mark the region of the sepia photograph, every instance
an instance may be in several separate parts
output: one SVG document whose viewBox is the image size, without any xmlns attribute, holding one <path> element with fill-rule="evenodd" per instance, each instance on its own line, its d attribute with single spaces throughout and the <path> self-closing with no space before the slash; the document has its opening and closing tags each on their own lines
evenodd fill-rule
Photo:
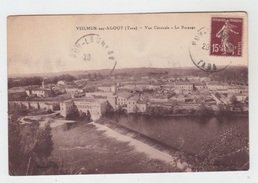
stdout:
<svg viewBox="0 0 258 183">
<path fill-rule="evenodd" d="M 248 65 L 248 19 L 246 12 L 206 12 L 204 13 L 163 13 L 72 15 L 37 15 L 23 16 L 19 15 L 7 16 L 7 59 L 8 81 L 8 168 L 10 176 L 54 175 L 101 174 L 164 173 L 242 171 L 249 171 L 249 100 Z"/>
</svg>

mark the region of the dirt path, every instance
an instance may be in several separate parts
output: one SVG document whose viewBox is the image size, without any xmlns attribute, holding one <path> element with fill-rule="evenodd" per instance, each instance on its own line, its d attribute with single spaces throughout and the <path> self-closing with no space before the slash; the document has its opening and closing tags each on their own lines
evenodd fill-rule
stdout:
<svg viewBox="0 0 258 183">
<path fill-rule="evenodd" d="M 166 153 L 152 147 L 144 143 L 132 138 L 121 134 L 111 129 L 106 126 L 96 123 L 92 122 L 91 124 L 95 125 L 97 128 L 97 130 L 104 131 L 106 136 L 114 138 L 119 141 L 128 142 L 129 142 L 130 145 L 134 146 L 137 151 L 145 153 L 149 158 L 153 159 L 157 159 L 165 162 L 170 164 L 171 166 L 176 167 L 181 170 L 188 172 L 190 172 L 192 171 L 188 164 L 186 162 L 182 162 L 176 157 L 174 157 Z"/>
</svg>

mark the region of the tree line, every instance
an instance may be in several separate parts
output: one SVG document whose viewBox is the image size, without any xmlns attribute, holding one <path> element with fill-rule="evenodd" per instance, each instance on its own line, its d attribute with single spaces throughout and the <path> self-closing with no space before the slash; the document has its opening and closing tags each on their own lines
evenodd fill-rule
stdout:
<svg viewBox="0 0 258 183">
<path fill-rule="evenodd" d="M 17 87 L 33 85 L 41 85 L 44 79 L 43 77 L 35 76 L 36 77 L 31 77 L 13 78 L 9 78 L 8 81 L 8 88 Z M 56 84 L 57 82 L 63 80 L 61 81 L 71 82 L 75 80 L 76 79 L 75 77 L 68 74 L 65 74 L 63 75 L 51 77 L 45 79 L 45 84 Z"/>
</svg>

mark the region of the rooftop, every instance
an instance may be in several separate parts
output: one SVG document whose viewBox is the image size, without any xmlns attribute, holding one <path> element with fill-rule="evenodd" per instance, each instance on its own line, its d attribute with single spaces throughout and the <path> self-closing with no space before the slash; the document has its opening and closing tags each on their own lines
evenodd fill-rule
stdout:
<svg viewBox="0 0 258 183">
<path fill-rule="evenodd" d="M 93 98 L 83 97 L 81 98 L 75 98 L 71 99 L 74 101 L 89 102 L 93 102 L 91 103 L 95 102 L 100 103 L 107 101 L 106 99 L 100 98 Z"/>
<path fill-rule="evenodd" d="M 228 84 L 226 83 L 220 83 L 216 81 L 212 81 L 212 82 L 205 83 L 208 85 L 217 85 L 224 86 L 228 86 Z"/>
<path fill-rule="evenodd" d="M 192 85 L 192 83 L 190 82 L 175 82 L 175 85 Z"/>
<path fill-rule="evenodd" d="M 133 95 L 135 96 L 132 96 L 127 100 L 138 101 L 140 97 L 137 95 Z"/>
<path fill-rule="evenodd" d="M 206 84 L 203 83 L 192 83 L 196 86 L 202 86 Z"/>
<path fill-rule="evenodd" d="M 34 89 L 30 89 L 33 91 L 52 91 L 48 88 L 32 88 Z"/>
<path fill-rule="evenodd" d="M 116 85 L 112 84 L 103 84 L 99 86 L 97 87 L 114 87 Z"/>
<path fill-rule="evenodd" d="M 124 91 L 123 92 L 116 94 L 121 97 L 126 98 L 128 99 L 132 94 L 132 93 Z"/>
<path fill-rule="evenodd" d="M 64 101 L 70 99 L 71 99 L 71 95 L 69 94 L 62 94 L 64 95 L 59 95 L 54 97 L 40 98 L 35 98 L 29 99 L 26 101 Z"/>
<path fill-rule="evenodd" d="M 217 89 L 217 91 L 227 91 L 227 89 Z"/>
<path fill-rule="evenodd" d="M 234 96 L 247 96 L 247 94 L 237 94 Z"/>
<path fill-rule="evenodd" d="M 146 101 L 139 101 L 136 103 L 141 104 L 146 104 Z"/>
<path fill-rule="evenodd" d="M 8 93 L 22 93 L 26 91 L 22 89 L 12 90 L 11 91 L 9 88 Z"/>
</svg>

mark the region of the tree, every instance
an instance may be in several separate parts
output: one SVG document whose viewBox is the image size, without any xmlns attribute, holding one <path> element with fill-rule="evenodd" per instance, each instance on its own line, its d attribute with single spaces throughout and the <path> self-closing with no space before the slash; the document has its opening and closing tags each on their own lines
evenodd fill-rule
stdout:
<svg viewBox="0 0 258 183">
<path fill-rule="evenodd" d="M 124 111 L 123 109 L 119 104 L 117 111 L 117 113 L 121 114 L 125 112 Z"/>
<path fill-rule="evenodd" d="M 248 95 L 245 99 L 245 103 L 248 104 L 249 100 L 249 99 Z"/>
<path fill-rule="evenodd" d="M 53 113 L 54 112 L 50 109 L 49 108 L 46 112 L 49 114 Z"/>
<path fill-rule="evenodd" d="M 236 106 L 238 103 L 238 101 L 235 95 L 233 95 L 230 97 L 230 101 L 233 106 Z"/>
<path fill-rule="evenodd" d="M 114 110 L 114 109 L 110 103 L 108 101 L 106 108 L 105 114 L 104 115 L 108 117 L 109 115 L 109 117 L 113 115 L 115 111 Z"/>
<path fill-rule="evenodd" d="M 51 131 L 50 123 L 48 123 L 43 127 L 45 128 L 39 128 L 38 126 L 37 130 L 34 130 L 34 133 L 31 133 L 33 141 L 31 142 L 32 146 L 29 148 L 27 148 L 27 158 L 26 175 L 40 175 L 44 174 L 50 170 L 48 169 L 54 168 L 50 166 L 54 162 L 49 161 L 48 158 L 51 154 L 53 150 L 53 143 Z M 30 129 L 31 132 L 34 128 L 34 127 Z M 24 144 L 27 145 L 29 144 Z"/>
<path fill-rule="evenodd" d="M 217 92 L 216 91 L 215 95 L 219 100 L 221 97 L 219 93 Z"/>
<path fill-rule="evenodd" d="M 53 150 L 53 143 L 51 131 L 50 123 L 47 123 L 44 128 L 45 129 L 40 129 L 37 134 L 37 141 L 35 146 L 33 150 L 35 154 L 39 157 L 44 159 L 47 160 L 47 159 L 50 155 Z"/>
<path fill-rule="evenodd" d="M 171 111 L 163 107 L 157 106 L 153 106 L 155 107 L 147 107 L 147 113 L 151 115 L 160 116 L 165 115 L 169 113 L 171 113 Z"/>
<path fill-rule="evenodd" d="M 189 110 L 189 114 L 195 114 L 196 111 L 194 111 L 196 110 L 192 108 Z"/>
<path fill-rule="evenodd" d="M 14 111 L 12 115 L 10 115 L 8 122 L 8 131 L 9 163 L 9 171 L 10 175 L 24 175 L 41 174 L 45 174 L 44 172 L 48 171 L 49 172 L 52 167 L 53 170 L 54 163 L 48 160 L 48 158 L 53 150 L 53 144 L 50 124 L 48 123 L 45 127 L 41 128 L 38 121 L 34 120 L 31 124 L 27 125 L 20 129 L 19 121 L 18 118 L 23 115 L 27 113 L 27 111 L 22 110 Z M 44 168 L 38 168 L 42 166 Z"/>
<path fill-rule="evenodd" d="M 91 114 L 89 110 L 88 109 L 86 114 L 87 118 L 87 121 L 90 121 L 91 119 Z"/>
<path fill-rule="evenodd" d="M 213 113 L 212 109 L 211 109 L 207 107 L 202 103 L 199 107 L 199 108 L 196 112 L 197 115 L 203 117 L 209 116 L 213 114 Z"/>
<path fill-rule="evenodd" d="M 33 121 L 35 122 L 32 122 L 28 128 L 28 129 L 23 135 L 22 140 L 23 150 L 25 154 L 27 154 L 31 153 L 34 147 L 35 147 L 35 143 L 37 138 L 37 134 L 39 129 L 39 122 L 37 121 Z"/>
<path fill-rule="evenodd" d="M 59 80 L 63 80 L 69 82 L 73 81 L 74 79 L 75 81 L 75 77 L 68 74 L 64 74 L 58 77 Z"/>
<path fill-rule="evenodd" d="M 40 77 L 35 76 L 37 77 L 27 77 L 12 79 L 13 78 L 8 79 L 8 88 L 16 87 L 21 86 L 37 85 L 41 85 L 41 84 L 43 80 L 43 79 L 44 78 Z"/>
<path fill-rule="evenodd" d="M 225 116 L 230 114 L 230 106 L 229 105 L 225 105 L 220 103 L 219 105 L 218 103 L 218 109 L 217 116 Z"/>
<path fill-rule="evenodd" d="M 136 113 L 138 113 L 140 111 L 139 107 L 135 105 L 133 108 L 133 112 Z"/>
<path fill-rule="evenodd" d="M 9 174 L 12 175 L 19 175 L 21 174 L 22 166 L 22 162 L 24 155 L 23 150 L 22 152 L 21 138 L 19 125 L 16 116 L 13 116 L 8 122 L 8 139 L 9 157 Z"/>
<path fill-rule="evenodd" d="M 153 111 L 154 108 L 149 106 L 148 106 L 146 110 L 146 113 L 149 114 L 153 114 L 154 109 Z"/>
<path fill-rule="evenodd" d="M 69 112 L 66 117 L 67 120 L 79 120 L 80 115 L 78 110 L 74 105 L 71 110 Z"/>
<path fill-rule="evenodd" d="M 174 92 L 169 93 L 167 97 L 169 99 L 177 94 L 173 91 Z"/>
<path fill-rule="evenodd" d="M 86 113 L 81 111 L 79 112 L 79 116 L 77 120 L 79 120 L 81 122 L 90 122 L 91 120 L 91 115 L 88 109 Z"/>
<path fill-rule="evenodd" d="M 79 121 L 83 121 L 87 119 L 86 113 L 84 112 L 80 112 Z"/>
</svg>

